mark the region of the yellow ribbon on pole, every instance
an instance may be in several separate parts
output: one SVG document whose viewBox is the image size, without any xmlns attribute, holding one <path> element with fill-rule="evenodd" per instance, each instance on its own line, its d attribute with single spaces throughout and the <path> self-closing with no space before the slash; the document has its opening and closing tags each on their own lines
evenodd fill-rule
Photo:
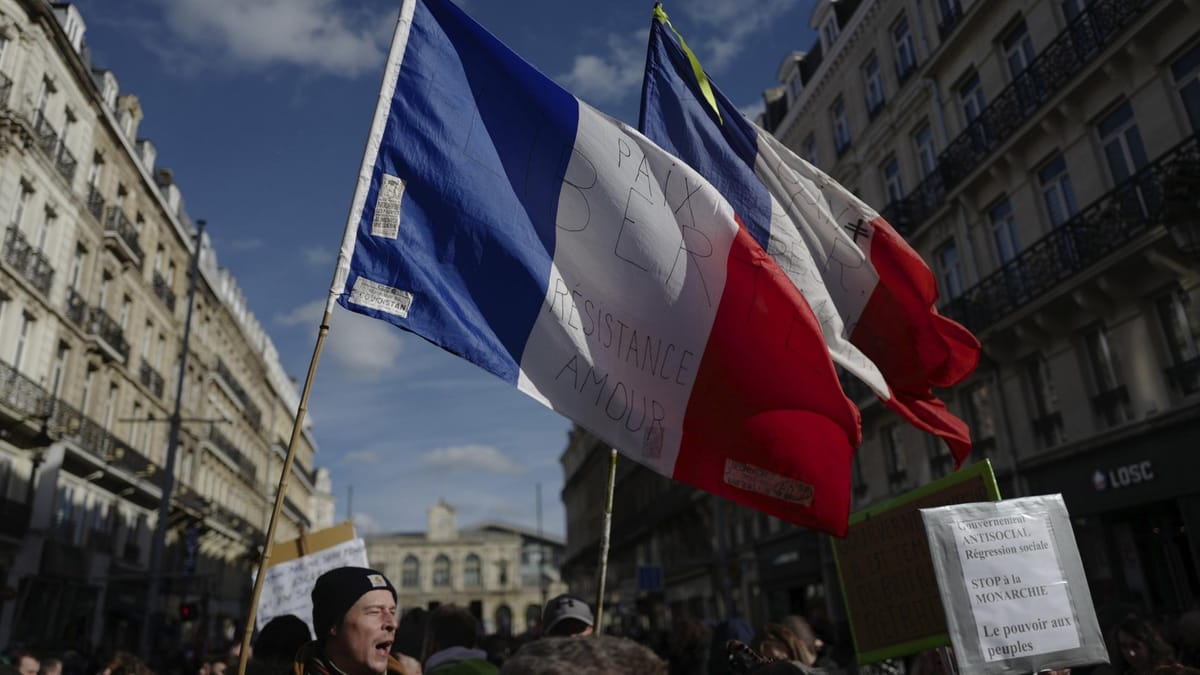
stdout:
<svg viewBox="0 0 1200 675">
<path fill-rule="evenodd" d="M 696 77 L 702 93 L 705 100 L 714 111 L 720 124 L 723 124 L 723 119 L 717 104 L 708 78 L 701 65 L 693 52 L 687 45 L 684 39 L 671 23 L 668 16 L 662 8 L 661 3 L 656 3 L 653 10 L 653 17 L 670 28 L 678 40 L 692 67 L 693 72 Z"/>
</svg>

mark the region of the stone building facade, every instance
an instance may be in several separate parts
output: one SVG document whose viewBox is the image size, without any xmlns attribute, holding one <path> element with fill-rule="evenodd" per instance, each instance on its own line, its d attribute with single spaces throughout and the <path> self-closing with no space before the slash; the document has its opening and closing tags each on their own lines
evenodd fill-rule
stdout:
<svg viewBox="0 0 1200 675">
<path fill-rule="evenodd" d="M 299 397 L 266 333 L 251 314 L 233 276 L 219 265 L 209 237 L 199 238 L 170 170 L 156 166 L 155 144 L 137 134 L 143 113 L 135 95 L 121 92 L 116 75 L 90 64 L 84 19 L 73 5 L 35 0 L 0 0 L 0 290 L 0 603 L 0 644 L 35 641 L 48 647 L 88 643 L 110 649 L 135 647 L 147 606 L 146 583 L 152 537 L 163 492 L 169 424 L 180 389 L 182 423 L 163 564 L 165 617 L 151 617 L 162 641 L 219 641 L 245 619 L 251 571 L 257 560 Z M 333 522 L 329 474 L 316 466 L 311 429 L 304 430 L 278 536 L 283 540 Z M 199 263 L 186 372 L 178 388 L 191 264 L 199 247 Z M 177 609 L 181 602 L 198 604 L 200 617 L 180 625 Z"/>
<path fill-rule="evenodd" d="M 1200 162 L 1200 35 L 1194 3 L 1168 0 L 1027 0 L 1015 3 L 975 0 L 819 0 L 810 16 L 813 44 L 785 56 L 759 122 L 788 146 L 879 210 L 925 259 L 937 278 L 940 311 L 969 327 L 983 342 L 983 359 L 972 377 L 941 396 L 971 427 L 975 450 L 970 461 L 991 459 L 1005 497 L 1061 492 L 1067 502 L 1098 609 L 1128 604 L 1158 615 L 1193 607 L 1200 594 L 1200 494 L 1196 448 L 1200 425 L 1200 207 L 1196 199 Z M 650 476 L 633 479 L 671 508 L 632 521 L 640 536 L 619 528 L 624 501 L 617 497 L 612 558 L 664 565 L 666 607 L 672 609 L 670 582 L 701 547 L 676 544 L 655 553 L 650 541 L 671 542 L 680 517 L 695 511 L 694 538 L 709 545 L 707 605 L 723 611 L 722 586 L 742 612 L 761 621 L 793 611 L 837 613 L 836 573 L 825 541 L 752 512 L 730 509 L 715 519 L 710 497 L 666 499 L 680 488 Z M 892 414 L 864 388 L 845 378 L 846 392 L 861 408 L 865 437 L 853 468 L 854 509 L 876 504 L 954 470 L 945 445 Z M 565 576 L 573 584 L 587 582 L 602 498 L 594 494 L 608 451 L 580 431 L 563 454 L 568 525 Z M 723 540 L 727 550 L 754 551 L 749 567 L 732 554 L 716 556 Z M 629 567 L 608 584 L 617 590 L 633 569 Z"/>
<path fill-rule="evenodd" d="M 558 574 L 564 542 L 556 538 L 504 523 L 486 523 L 459 530 L 454 506 L 440 502 L 429 508 L 427 532 L 381 534 L 364 537 L 370 564 L 384 573 L 398 589 L 400 608 L 424 607 L 432 609 L 442 604 L 454 604 L 468 609 L 478 618 L 487 633 L 519 634 L 536 626 L 544 600 L 567 591 Z"/>
</svg>

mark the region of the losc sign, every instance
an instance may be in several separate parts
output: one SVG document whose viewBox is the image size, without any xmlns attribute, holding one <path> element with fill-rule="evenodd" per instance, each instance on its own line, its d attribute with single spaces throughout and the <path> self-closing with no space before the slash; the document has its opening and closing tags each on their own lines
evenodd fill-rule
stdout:
<svg viewBox="0 0 1200 675">
<path fill-rule="evenodd" d="M 1107 469 L 1096 469 L 1093 475 L 1093 484 L 1096 491 L 1105 491 L 1111 489 L 1119 489 L 1153 481 L 1155 477 L 1151 460 L 1142 461 Z"/>
</svg>

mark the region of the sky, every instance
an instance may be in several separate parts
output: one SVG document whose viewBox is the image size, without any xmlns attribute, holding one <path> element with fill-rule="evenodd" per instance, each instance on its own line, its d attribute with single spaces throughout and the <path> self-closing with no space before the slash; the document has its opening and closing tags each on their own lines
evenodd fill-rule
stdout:
<svg viewBox="0 0 1200 675">
<path fill-rule="evenodd" d="M 221 265 L 232 269 L 252 311 L 272 337 L 286 372 L 302 379 L 311 358 L 400 0 L 77 0 L 94 66 L 114 72 L 124 92 L 138 95 L 145 117 L 138 132 L 158 148 L 157 166 L 172 168 L 192 219 L 206 219 Z M 457 507 L 460 527 L 492 519 L 537 527 L 537 486 L 541 484 L 544 531 L 564 536 L 561 457 L 571 423 L 482 370 L 390 325 L 337 309 L 313 387 L 309 409 L 319 450 L 316 463 L 331 470 L 339 522 L 352 513 L 360 533 L 425 530 L 427 509 L 440 498 Z M 648 0 L 465 0 L 459 5 L 513 50 L 578 97 L 635 127 L 652 3 Z M 806 49 L 815 37 L 808 24 L 815 0 L 689 0 L 663 5 L 718 87 L 747 113 L 761 110 L 762 91 L 774 86 L 777 67 L 789 52 Z"/>
</svg>

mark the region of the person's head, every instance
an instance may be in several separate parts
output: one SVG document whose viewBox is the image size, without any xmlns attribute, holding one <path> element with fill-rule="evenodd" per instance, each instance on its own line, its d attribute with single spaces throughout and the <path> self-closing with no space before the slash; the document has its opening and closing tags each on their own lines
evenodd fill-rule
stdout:
<svg viewBox="0 0 1200 675">
<path fill-rule="evenodd" d="M 130 653 L 118 650 L 108 662 L 102 671 L 102 675 L 147 675 L 151 672 L 140 659 Z"/>
<path fill-rule="evenodd" d="M 40 661 L 33 652 L 27 650 L 23 650 L 16 653 L 12 661 L 16 667 L 20 675 L 38 675 L 40 668 Z"/>
<path fill-rule="evenodd" d="M 1125 617 L 1114 629 L 1115 641 L 1121 661 L 1126 665 L 1126 669 L 1138 673 L 1149 673 L 1161 666 L 1172 664 L 1175 660 L 1173 651 L 1160 634 L 1149 621 L 1132 614 Z"/>
<path fill-rule="evenodd" d="M 50 657 L 41 659 L 40 670 L 40 675 L 62 675 L 63 669 L 63 662 L 60 658 L 54 657 Z"/>
<path fill-rule="evenodd" d="M 477 644 L 479 633 L 478 621 L 468 610 L 452 604 L 438 606 L 428 616 L 423 654 L 424 659 L 440 651 L 453 647 L 474 648 Z"/>
<path fill-rule="evenodd" d="M 594 617 L 588 604 L 581 598 L 567 594 L 556 596 L 543 607 L 542 624 L 543 635 L 560 637 L 569 636 L 584 636 L 593 634 Z"/>
<path fill-rule="evenodd" d="M 604 635 L 599 635 L 586 639 L 575 639 L 571 637 L 549 637 L 531 642 L 521 647 L 513 656 L 506 660 L 500 671 L 501 675 L 607 675 L 613 673 L 637 673 L 641 675 L 667 675 L 667 664 L 647 648 L 629 639 Z"/>
<path fill-rule="evenodd" d="M 341 567 L 326 572 L 318 578 L 312 591 L 313 623 L 317 641 L 332 664 L 347 675 L 368 675 L 385 673 L 397 623 L 396 610 L 397 596 L 394 586 L 378 571 L 357 567 Z"/>
<path fill-rule="evenodd" d="M 796 659 L 808 666 L 813 666 L 816 662 L 820 653 L 823 643 L 807 620 L 797 615 L 787 615 L 781 621 L 781 626 L 788 631 L 797 640 L 793 647 L 797 652 Z"/>
<path fill-rule="evenodd" d="M 221 658 L 212 658 L 209 662 L 209 672 L 213 675 L 225 675 L 227 671 L 227 663 Z"/>
<path fill-rule="evenodd" d="M 264 625 L 253 645 L 252 655 L 254 659 L 267 662 L 291 662 L 300 648 L 313 639 L 306 623 L 294 615 L 286 614 L 273 618 Z"/>
<path fill-rule="evenodd" d="M 427 610 L 421 607 L 414 607 L 404 612 L 400 619 L 391 651 L 395 654 L 402 654 L 417 659 L 421 658 L 425 633 L 429 614 Z"/>
</svg>

